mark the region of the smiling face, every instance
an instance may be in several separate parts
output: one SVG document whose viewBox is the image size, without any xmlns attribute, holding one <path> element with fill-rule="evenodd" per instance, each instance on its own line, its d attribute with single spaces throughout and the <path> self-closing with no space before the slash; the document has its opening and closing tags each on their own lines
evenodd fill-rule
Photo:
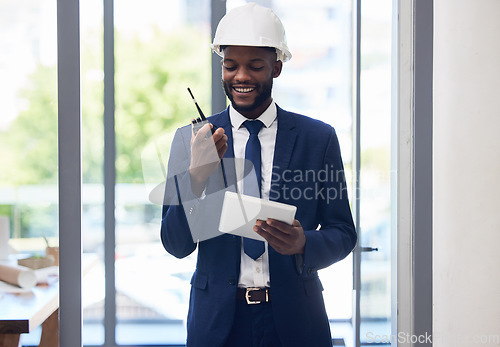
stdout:
<svg viewBox="0 0 500 347">
<path fill-rule="evenodd" d="M 239 46 L 228 46 L 223 49 L 222 70 L 222 81 L 225 92 L 235 109 L 249 119 L 254 119 L 258 117 L 265 111 L 272 101 L 271 94 L 273 79 L 280 75 L 282 67 L 282 61 L 276 61 L 276 53 L 271 49 L 261 47 Z"/>
</svg>

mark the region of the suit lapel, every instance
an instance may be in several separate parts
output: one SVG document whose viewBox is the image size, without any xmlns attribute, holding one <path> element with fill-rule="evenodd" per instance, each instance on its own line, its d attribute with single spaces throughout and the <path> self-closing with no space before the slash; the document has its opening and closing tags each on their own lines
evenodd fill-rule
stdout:
<svg viewBox="0 0 500 347">
<path fill-rule="evenodd" d="M 232 131 L 232 127 L 229 116 L 229 107 L 226 110 L 214 116 L 209 119 L 212 124 L 218 127 L 222 127 L 224 130 L 228 138 L 228 148 L 222 160 L 225 176 L 227 181 L 227 185 L 230 191 L 236 191 L 236 172 L 234 158 L 233 136 Z M 239 275 L 241 258 L 241 237 L 232 237 L 228 234 L 220 237 L 226 237 L 228 240 L 231 239 L 235 246 L 233 255 L 234 257 L 234 261 L 229 261 L 228 264 L 234 264 L 235 270 Z"/>
<path fill-rule="evenodd" d="M 277 132 L 274 155 L 273 168 L 270 195 L 270 200 L 278 200 L 280 196 L 281 187 L 283 179 L 283 173 L 289 166 L 297 136 L 297 130 L 295 126 L 295 120 L 292 115 L 283 110 L 279 107 L 277 107 L 278 128 Z M 288 261 L 288 257 L 283 257 L 271 247 L 269 247 L 269 262 L 271 278 L 271 283 L 278 284 L 284 282 L 283 273 L 280 269 L 284 261 Z"/>
<path fill-rule="evenodd" d="M 234 161 L 234 155 L 233 140 L 232 127 L 229 116 L 229 107 L 226 110 L 210 118 L 210 122 L 216 126 L 223 128 L 228 138 L 228 148 L 222 160 L 223 165 L 226 179 L 228 187 L 232 185 L 236 186 L 236 173 Z M 236 188 L 230 190 L 234 192 Z"/>
<path fill-rule="evenodd" d="M 274 155 L 273 169 L 270 196 L 270 200 L 277 200 L 280 194 L 279 193 L 282 182 L 283 172 L 288 168 L 291 158 L 296 139 L 297 133 L 295 126 L 295 122 L 294 118 L 287 114 L 288 113 L 277 106 L 278 129 L 277 132 Z"/>
</svg>

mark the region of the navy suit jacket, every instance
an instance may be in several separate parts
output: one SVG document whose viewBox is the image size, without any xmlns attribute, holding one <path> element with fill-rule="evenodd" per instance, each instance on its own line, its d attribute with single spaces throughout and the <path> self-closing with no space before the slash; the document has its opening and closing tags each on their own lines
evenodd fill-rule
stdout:
<svg viewBox="0 0 500 347">
<path fill-rule="evenodd" d="M 331 346 L 330 330 L 322 295 L 322 286 L 317 271 L 345 258 L 354 248 L 357 238 L 349 206 L 341 156 L 337 137 L 334 129 L 325 123 L 300 115 L 285 111 L 278 107 L 277 114 L 278 126 L 274 157 L 270 199 L 297 206 L 296 218 L 302 225 L 306 238 L 305 253 L 300 256 L 281 255 L 269 246 L 270 292 L 276 330 L 284 346 Z M 172 145 L 162 218 L 161 237 L 165 249 L 179 259 L 190 254 L 198 247 L 197 265 L 191 281 L 192 285 L 187 324 L 188 335 L 187 346 L 222 346 L 230 331 L 235 313 L 236 293 L 240 269 L 241 237 L 226 234 L 195 243 L 191 234 L 186 215 L 202 210 L 208 201 L 184 198 L 190 192 L 189 175 L 191 128 L 189 126 L 178 129 Z M 234 184 L 234 167 L 228 159 L 234 157 L 232 131 L 228 109 L 208 118 L 216 127 L 223 127 L 228 138 L 228 149 L 223 159 L 225 174 L 229 185 Z M 207 195 L 221 189 L 222 182 L 220 172 L 216 171 L 207 184 Z M 218 220 L 210 221 L 205 218 L 200 227 L 213 228 L 217 226 Z M 185 204 L 193 204 L 188 209 Z"/>
</svg>

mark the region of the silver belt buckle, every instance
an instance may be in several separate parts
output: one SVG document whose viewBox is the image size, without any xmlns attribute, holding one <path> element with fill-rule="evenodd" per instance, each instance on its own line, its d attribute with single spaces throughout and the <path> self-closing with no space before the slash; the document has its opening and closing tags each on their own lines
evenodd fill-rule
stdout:
<svg viewBox="0 0 500 347">
<path fill-rule="evenodd" d="M 250 292 L 254 291 L 258 291 L 262 289 L 261 288 L 255 287 L 250 287 L 246 289 L 245 297 L 247 304 L 259 304 L 263 301 L 251 301 L 250 296 Z M 265 291 L 266 295 L 265 302 L 268 302 L 268 290 L 266 287 Z"/>
</svg>

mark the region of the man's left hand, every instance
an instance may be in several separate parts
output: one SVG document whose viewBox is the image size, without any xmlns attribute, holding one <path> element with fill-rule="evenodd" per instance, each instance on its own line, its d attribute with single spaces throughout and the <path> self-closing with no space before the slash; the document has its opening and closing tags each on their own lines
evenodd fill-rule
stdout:
<svg viewBox="0 0 500 347">
<path fill-rule="evenodd" d="M 257 221 L 254 227 L 254 231 L 264 238 L 278 253 L 285 255 L 301 254 L 304 253 L 306 238 L 301 225 L 299 221 L 296 218 L 291 225 L 285 223 L 274 219 L 267 219 L 266 221 L 258 220 Z"/>
</svg>

